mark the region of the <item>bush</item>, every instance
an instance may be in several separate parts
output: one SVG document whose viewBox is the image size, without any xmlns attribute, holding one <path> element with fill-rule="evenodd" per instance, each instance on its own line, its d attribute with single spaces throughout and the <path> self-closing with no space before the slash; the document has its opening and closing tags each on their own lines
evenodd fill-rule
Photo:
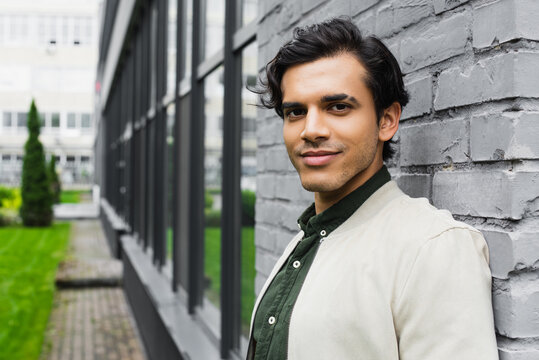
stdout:
<svg viewBox="0 0 539 360">
<path fill-rule="evenodd" d="M 247 190 L 243 190 L 241 195 L 242 207 L 242 226 L 254 226 L 255 220 L 255 208 L 256 196 L 254 192 Z"/>
<path fill-rule="evenodd" d="M 221 225 L 221 211 L 217 210 L 207 209 L 204 210 L 205 218 L 205 226 L 208 227 L 220 227 Z"/>
<path fill-rule="evenodd" d="M 204 196 L 205 205 L 205 209 L 211 209 L 213 205 L 213 201 L 214 202 L 212 194 L 207 190 L 206 189 Z"/>
<path fill-rule="evenodd" d="M 17 214 L 19 209 L 21 205 L 21 197 L 19 189 L 15 188 L 8 188 L 0 186 L 0 226 L 5 226 L 17 224 L 19 220 Z"/>
<path fill-rule="evenodd" d="M 20 213 L 22 220 L 24 226 L 50 226 L 52 219 L 52 199 L 47 171 L 43 146 L 39 140 L 40 124 L 38 117 L 37 109 L 33 100 L 28 115 L 28 119 L 27 123 L 29 136 L 24 148 L 25 152 L 23 160 L 21 193 L 22 195 L 22 205 L 20 209 Z"/>
<path fill-rule="evenodd" d="M 61 184 L 59 180 L 58 175 L 56 171 L 56 160 L 54 155 L 52 155 L 49 163 L 48 172 L 50 186 L 51 196 L 52 194 L 53 203 L 60 203 L 61 188 Z"/>
</svg>

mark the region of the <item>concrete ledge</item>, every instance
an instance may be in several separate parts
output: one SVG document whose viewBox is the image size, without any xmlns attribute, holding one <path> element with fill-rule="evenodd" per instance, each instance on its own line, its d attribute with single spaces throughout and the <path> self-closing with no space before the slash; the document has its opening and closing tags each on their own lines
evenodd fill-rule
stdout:
<svg viewBox="0 0 539 360">
<path fill-rule="evenodd" d="M 112 256 L 120 260 L 122 251 L 121 246 L 120 238 L 126 231 L 128 227 L 122 220 L 115 212 L 108 202 L 103 198 L 101 200 L 101 206 L 100 219 L 102 223 Z"/>
<path fill-rule="evenodd" d="M 203 360 L 220 359 L 220 352 L 217 344 L 211 340 L 207 333 L 207 329 L 195 315 L 190 315 L 187 308 L 185 295 L 181 290 L 174 294 L 171 288 L 171 281 L 153 265 L 150 258 L 136 242 L 134 238 L 124 234 L 121 238 L 122 248 L 122 257 L 124 265 L 124 290 L 133 310 L 134 315 L 150 359 L 180 359 Z"/>
</svg>

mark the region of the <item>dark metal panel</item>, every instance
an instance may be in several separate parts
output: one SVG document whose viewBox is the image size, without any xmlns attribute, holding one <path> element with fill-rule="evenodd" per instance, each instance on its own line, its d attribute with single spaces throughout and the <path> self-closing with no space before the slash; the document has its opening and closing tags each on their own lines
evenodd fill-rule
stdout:
<svg viewBox="0 0 539 360">
<path fill-rule="evenodd" d="M 190 244 L 189 248 L 190 256 L 189 272 L 188 303 L 189 312 L 194 313 L 196 306 L 202 304 L 203 292 L 204 256 L 204 214 L 203 210 L 204 202 L 204 116 L 203 112 L 204 98 L 203 83 L 198 81 L 197 68 L 194 64 L 198 64 L 203 46 L 201 39 L 201 25 L 204 14 L 202 6 L 205 1 L 193 1 L 193 40 L 192 62 L 193 66 L 191 80 L 191 112 L 190 123 L 191 136 L 190 177 L 189 201 L 190 221 L 189 234 Z"/>
<path fill-rule="evenodd" d="M 237 57 L 233 52 L 233 36 L 239 20 L 237 0 L 227 0 L 225 18 L 225 56 L 224 89 L 223 164 L 222 216 L 221 249 L 221 354 L 222 358 L 228 358 L 231 350 L 239 348 L 241 325 L 241 190 L 240 185 L 241 173 L 241 54 Z"/>
</svg>

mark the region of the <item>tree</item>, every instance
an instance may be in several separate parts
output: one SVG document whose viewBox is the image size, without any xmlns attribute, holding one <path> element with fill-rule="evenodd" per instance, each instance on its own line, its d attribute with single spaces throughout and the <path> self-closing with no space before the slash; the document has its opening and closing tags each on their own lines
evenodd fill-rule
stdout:
<svg viewBox="0 0 539 360">
<path fill-rule="evenodd" d="M 54 155 L 51 155 L 51 159 L 50 159 L 48 171 L 50 187 L 53 203 L 60 203 L 61 184 L 59 180 L 58 175 L 56 171 L 56 159 Z"/>
<path fill-rule="evenodd" d="M 29 136 L 24 148 L 24 153 L 22 175 L 22 184 L 21 188 L 22 204 L 20 209 L 20 213 L 24 226 L 49 226 L 52 221 L 52 199 L 43 146 L 39 140 L 40 126 L 37 110 L 33 99 L 28 116 L 27 124 Z"/>
</svg>

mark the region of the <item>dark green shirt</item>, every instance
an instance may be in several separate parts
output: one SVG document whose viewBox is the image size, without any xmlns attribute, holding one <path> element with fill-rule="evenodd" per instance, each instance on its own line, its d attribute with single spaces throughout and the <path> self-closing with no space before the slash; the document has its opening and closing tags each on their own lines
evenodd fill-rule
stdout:
<svg viewBox="0 0 539 360">
<path fill-rule="evenodd" d="M 322 213 L 316 215 L 314 203 L 305 210 L 298 220 L 298 224 L 304 233 L 303 237 L 272 281 L 259 304 L 255 317 L 253 327 L 253 334 L 255 350 L 254 360 L 269 359 L 287 359 L 289 325 L 293 307 L 321 242 L 334 230 L 351 216 L 373 193 L 390 180 L 390 176 L 385 165 L 377 173 L 361 186 Z"/>
</svg>

